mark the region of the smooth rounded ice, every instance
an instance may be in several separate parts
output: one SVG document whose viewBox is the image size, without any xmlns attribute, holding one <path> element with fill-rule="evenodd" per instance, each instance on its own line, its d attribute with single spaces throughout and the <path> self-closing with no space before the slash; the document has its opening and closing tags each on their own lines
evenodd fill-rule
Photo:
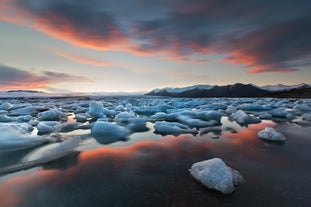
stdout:
<svg viewBox="0 0 311 207">
<path fill-rule="evenodd" d="M 205 187 L 219 191 L 225 194 L 230 194 L 235 190 L 234 186 L 240 184 L 243 180 L 243 178 L 239 172 L 230 168 L 219 158 L 214 158 L 212 159 L 211 159 L 195 163 L 192 166 L 190 170 L 189 168 L 190 173 L 198 182 L 202 183 Z"/>
</svg>

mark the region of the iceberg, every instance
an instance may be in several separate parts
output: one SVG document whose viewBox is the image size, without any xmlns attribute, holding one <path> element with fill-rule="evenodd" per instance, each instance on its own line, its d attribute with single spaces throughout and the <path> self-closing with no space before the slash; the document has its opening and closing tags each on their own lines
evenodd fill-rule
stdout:
<svg viewBox="0 0 311 207">
<path fill-rule="evenodd" d="M 181 134 L 196 134 L 199 132 L 195 129 L 191 129 L 186 125 L 176 122 L 169 122 L 164 121 L 160 122 L 156 122 L 154 126 L 155 132 L 156 134 L 167 135 L 172 135 L 177 136 Z"/>
<path fill-rule="evenodd" d="M 311 123 L 311 113 L 306 113 L 308 114 L 303 114 L 302 119 L 305 120 L 310 121 Z"/>
<path fill-rule="evenodd" d="M 130 119 L 135 118 L 136 118 L 135 113 L 132 111 L 128 112 L 121 112 L 118 114 L 117 114 L 115 118 L 117 122 L 122 122 L 124 123 L 129 122 Z"/>
<path fill-rule="evenodd" d="M 38 118 L 39 116 L 39 120 L 44 121 L 60 121 L 64 116 L 65 118 L 65 114 L 57 109 L 50 109 L 50 110 L 39 113 Z"/>
<path fill-rule="evenodd" d="M 89 103 L 89 109 L 88 114 L 94 118 L 95 119 L 101 118 L 104 117 L 113 117 L 115 115 L 115 111 L 110 110 L 103 107 L 103 103 L 101 102 L 97 102 L 93 101 Z"/>
<path fill-rule="evenodd" d="M 6 123 L 7 122 L 11 122 L 15 121 L 15 119 L 6 115 L 0 115 L 0 122 Z"/>
<path fill-rule="evenodd" d="M 88 112 L 92 117 L 96 119 L 99 118 L 103 117 L 104 116 L 104 112 L 103 103 L 99 102 L 97 102 L 93 101 L 89 103 L 89 112 Z"/>
<path fill-rule="evenodd" d="M 38 112 L 38 111 L 37 107 L 33 106 L 24 106 L 24 107 L 16 109 L 11 110 L 9 111 L 9 115 L 15 116 L 26 115 L 36 116 Z"/>
<path fill-rule="evenodd" d="M 133 132 L 142 132 L 150 130 L 148 129 L 150 128 L 146 127 L 146 122 L 149 120 L 145 118 L 132 118 L 128 120 L 129 122 L 127 126 L 130 131 Z"/>
<path fill-rule="evenodd" d="M 216 120 L 214 121 L 220 122 L 222 115 L 220 112 L 216 111 L 201 111 L 203 112 L 198 112 L 197 114 L 197 118 L 198 118 L 202 120 L 207 121 Z"/>
<path fill-rule="evenodd" d="M 286 139 L 284 135 L 270 127 L 266 127 L 265 129 L 258 132 L 257 134 L 259 138 L 268 140 L 273 141 L 285 141 Z"/>
<path fill-rule="evenodd" d="M 294 106 L 294 109 L 297 109 L 301 111 L 311 111 L 311 107 L 309 105 L 305 104 L 298 104 Z"/>
<path fill-rule="evenodd" d="M 286 108 L 276 108 L 278 109 L 274 109 L 270 111 L 267 112 L 270 114 L 274 117 L 281 118 L 286 118 L 287 120 L 287 117 L 289 113 L 289 112 L 284 109 Z"/>
<path fill-rule="evenodd" d="M 243 178 L 239 172 L 229 167 L 219 158 L 215 158 L 211 159 L 195 163 L 192 165 L 191 169 L 189 169 L 191 176 L 193 177 L 207 188 L 219 191 L 224 194 L 230 194 L 235 190 L 234 186 L 238 185 L 243 182 Z"/>
<path fill-rule="evenodd" d="M 1 135 L 0 136 L 0 150 L 5 150 L 3 151 L 10 150 L 16 150 L 33 147 L 47 143 L 51 140 L 50 139 L 41 137 L 31 136 L 27 134 L 24 128 L 24 126 L 19 127 L 12 125 L 13 126 L 6 125 L 4 126 L 0 126 Z"/>
<path fill-rule="evenodd" d="M 101 121 L 96 121 L 94 125 L 91 129 L 91 133 L 98 142 L 102 144 L 106 144 L 117 141 L 125 139 L 129 134 L 128 130 L 125 128 L 121 126 L 107 122 Z"/>
<path fill-rule="evenodd" d="M 49 146 L 44 147 L 43 149 L 40 149 L 31 157 L 27 159 L 34 160 L 39 160 L 47 162 L 50 161 L 60 158 L 72 152 L 79 144 L 81 140 L 80 137 L 73 137 L 75 138 L 70 138 L 60 143 L 56 143 Z"/>
<path fill-rule="evenodd" d="M 55 130 L 55 126 L 60 124 L 59 122 L 55 121 L 42 121 L 44 122 L 39 122 L 37 126 L 38 132 L 39 135 L 51 133 Z"/>
<path fill-rule="evenodd" d="M 3 103 L 0 105 L 0 110 L 4 110 L 7 111 L 13 108 L 13 105 L 7 102 Z"/>
<path fill-rule="evenodd" d="M 75 117 L 76 121 L 79 122 L 83 123 L 87 121 L 87 115 L 81 114 L 76 114 Z"/>
<path fill-rule="evenodd" d="M 230 115 L 229 119 L 232 120 L 236 121 L 239 124 L 243 126 L 245 125 L 247 126 L 249 124 L 260 123 L 261 121 L 261 120 L 255 117 L 251 116 L 247 114 L 243 111 L 242 110 L 238 110 L 238 111 L 234 113 L 231 115 Z"/>
</svg>

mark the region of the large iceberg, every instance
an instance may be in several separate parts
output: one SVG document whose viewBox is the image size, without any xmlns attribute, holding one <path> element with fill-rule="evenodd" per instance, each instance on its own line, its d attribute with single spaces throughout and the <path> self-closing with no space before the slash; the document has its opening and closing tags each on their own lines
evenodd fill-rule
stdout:
<svg viewBox="0 0 311 207">
<path fill-rule="evenodd" d="M 205 187 L 219 191 L 225 194 L 231 194 L 235 189 L 234 185 L 235 186 L 243 182 L 243 178 L 239 172 L 229 167 L 219 158 L 215 158 L 207 160 L 199 162 L 198 162 L 192 165 L 191 169 L 189 169 L 190 173 L 198 182 L 202 183 Z"/>
</svg>

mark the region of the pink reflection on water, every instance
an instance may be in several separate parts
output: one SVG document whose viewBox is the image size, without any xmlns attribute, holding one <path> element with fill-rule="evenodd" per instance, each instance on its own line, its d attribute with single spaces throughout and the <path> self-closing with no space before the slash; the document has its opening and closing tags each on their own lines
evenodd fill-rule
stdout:
<svg viewBox="0 0 311 207">
<path fill-rule="evenodd" d="M 239 153 L 241 153 L 252 160 L 260 161 L 264 160 L 273 163 L 278 163 L 283 162 L 276 158 L 271 158 L 265 154 L 264 149 L 259 147 L 264 145 L 257 137 L 257 132 L 263 129 L 267 126 L 275 126 L 275 123 L 267 121 L 256 125 L 251 125 L 247 128 L 243 128 L 237 133 L 225 133 L 221 139 L 217 140 L 210 139 L 205 136 L 199 137 L 194 137 L 190 135 L 182 135 L 177 137 L 171 136 L 166 136 L 159 140 L 150 140 L 138 142 L 128 146 L 116 147 L 105 147 L 80 153 L 78 162 L 75 166 L 65 170 L 39 170 L 14 177 L 9 178 L 1 183 L 0 188 L 0 194 L 2 198 L 0 202 L 1 207 L 11 206 L 10 207 L 18 206 L 25 201 L 31 195 L 42 188 L 62 188 L 68 185 L 74 185 L 75 182 L 90 178 L 90 185 L 98 183 L 91 183 L 95 177 L 103 176 L 103 183 L 110 179 L 122 178 L 131 179 L 131 173 L 153 174 L 160 177 L 169 169 L 174 174 L 179 172 L 186 173 L 191 164 L 195 162 L 214 157 L 221 157 L 227 159 Z M 171 189 L 176 189 L 176 186 Z"/>
</svg>

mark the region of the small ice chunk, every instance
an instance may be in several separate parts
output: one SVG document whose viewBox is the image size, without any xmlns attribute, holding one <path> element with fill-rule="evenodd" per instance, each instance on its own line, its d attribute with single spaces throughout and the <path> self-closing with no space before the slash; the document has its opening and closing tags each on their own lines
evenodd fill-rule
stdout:
<svg viewBox="0 0 311 207">
<path fill-rule="evenodd" d="M 231 115 L 233 113 L 237 112 L 237 108 L 233 106 L 229 106 L 225 111 L 226 114 Z"/>
<path fill-rule="evenodd" d="M 89 103 L 89 112 L 88 112 L 92 117 L 96 119 L 99 118 L 103 117 L 104 115 L 104 110 L 103 103 L 101 102 L 97 102 L 93 101 Z"/>
<path fill-rule="evenodd" d="M 114 110 L 114 111 L 121 112 L 125 111 L 127 109 L 122 105 L 118 105 Z"/>
<path fill-rule="evenodd" d="M 15 118 L 20 122 L 28 122 L 32 120 L 34 118 L 30 115 L 21 115 L 23 116 L 19 116 Z"/>
<path fill-rule="evenodd" d="M 294 109 L 297 109 L 301 111 L 311 111 L 311 107 L 309 105 L 305 104 L 298 104 L 294 106 Z"/>
<path fill-rule="evenodd" d="M 146 122 L 149 120 L 145 118 L 132 118 L 130 119 L 129 120 L 129 124 L 127 126 L 131 132 L 142 132 L 150 130 L 148 129 L 150 128 L 146 127 Z"/>
<path fill-rule="evenodd" d="M 55 127 L 55 126 L 59 124 L 59 122 L 55 121 L 42 121 L 44 122 L 39 122 L 37 126 L 38 132 L 39 135 L 51 133 L 54 131 Z"/>
<path fill-rule="evenodd" d="M 125 107 L 127 111 L 131 111 L 132 109 L 132 104 L 128 103 L 127 103 Z"/>
<path fill-rule="evenodd" d="M 24 107 L 12 110 L 9 113 L 9 115 L 17 116 L 22 115 L 30 115 L 34 116 L 37 115 L 38 111 L 37 107 L 33 106 L 26 106 Z"/>
<path fill-rule="evenodd" d="M 198 118 L 205 121 L 216 120 L 214 121 L 220 122 L 220 120 L 222 116 L 222 114 L 220 112 L 216 111 L 202 111 L 204 112 L 200 112 L 197 114 L 197 118 Z"/>
<path fill-rule="evenodd" d="M 132 111 L 129 112 L 120 112 L 120 113 L 115 116 L 117 117 L 115 117 L 117 122 L 121 122 L 126 123 L 130 121 L 128 120 L 136 117 L 134 112 Z"/>
<path fill-rule="evenodd" d="M 94 137 L 99 143 L 106 144 L 120 140 L 125 139 L 129 134 L 128 130 L 125 128 L 121 126 L 107 122 L 101 121 L 96 121 L 94 125 L 91 130 L 91 133 Z"/>
<path fill-rule="evenodd" d="M 79 122 L 83 123 L 87 121 L 87 116 L 82 114 L 76 114 L 75 117 L 76 121 Z"/>
<path fill-rule="evenodd" d="M 257 134 L 259 138 L 268 140 L 273 141 L 285 141 L 286 139 L 284 135 L 270 127 L 266 127 L 265 129 L 258 132 Z"/>
<path fill-rule="evenodd" d="M 273 110 L 272 110 L 268 112 L 270 114 L 274 117 L 283 118 L 287 118 L 287 115 L 290 113 L 283 108 L 278 108 Z"/>
<path fill-rule="evenodd" d="M 187 116 L 183 116 L 181 115 L 177 118 L 179 119 L 181 123 L 188 125 L 190 127 L 194 127 L 199 128 L 213 126 L 219 125 L 219 122 L 214 120 L 206 121 L 205 121 L 198 119 L 191 118 Z"/>
<path fill-rule="evenodd" d="M 306 113 L 308 114 L 303 114 L 302 119 L 304 120 L 311 121 L 311 113 Z"/>
<path fill-rule="evenodd" d="M 23 129 L 23 126 L 17 127 L 13 125 L 9 125 L 5 126 L 1 126 L 0 129 L 1 133 L 0 140 L 0 150 L 14 150 L 32 147 L 40 145 L 49 142 L 49 139 L 41 137 L 29 136 L 31 135 L 26 134 L 27 131 Z"/>
<path fill-rule="evenodd" d="M 177 113 L 172 113 L 168 114 L 163 112 L 159 112 L 154 115 L 150 118 L 156 121 L 169 121 L 174 122 L 175 120 L 175 122 L 179 120 L 179 114 Z"/>
<path fill-rule="evenodd" d="M 77 122 L 74 122 L 72 123 L 64 123 L 57 125 L 57 128 L 56 126 L 55 131 L 60 132 L 70 132 L 75 130 L 78 129 L 78 125 L 81 123 Z"/>
<path fill-rule="evenodd" d="M 154 126 L 155 132 L 155 133 L 163 135 L 172 135 L 177 136 L 181 134 L 197 134 L 198 132 L 197 130 L 193 129 L 191 129 L 186 125 L 176 122 L 169 122 L 163 121 L 161 122 L 156 122 Z"/>
<path fill-rule="evenodd" d="M 15 118 L 10 117 L 6 115 L 0 115 L 0 122 L 5 122 L 3 123 L 7 122 L 11 122 L 15 121 Z"/>
<path fill-rule="evenodd" d="M 187 107 L 196 107 L 201 105 L 204 104 L 204 101 L 196 100 L 190 100 L 192 101 L 188 101 L 184 103 L 184 106 Z"/>
<path fill-rule="evenodd" d="M 70 153 L 77 147 L 81 140 L 80 137 L 75 137 L 73 138 L 68 139 L 61 143 L 56 143 L 49 146 L 46 146 L 41 149 L 37 150 L 32 156 L 27 159 L 32 160 L 51 161 L 62 157 Z"/>
<path fill-rule="evenodd" d="M 229 107 L 227 105 L 219 103 L 212 103 L 214 104 L 210 104 L 205 107 L 213 110 L 219 110 L 220 109 L 225 110 Z"/>
<path fill-rule="evenodd" d="M 191 175 L 199 182 L 203 184 L 206 188 L 217 190 L 225 194 L 230 194 L 235 190 L 234 186 L 239 184 L 243 182 L 243 178 L 239 172 L 230 168 L 219 158 L 214 158 L 212 159 L 211 159 L 195 163 L 192 165 L 191 169 L 189 169 Z"/>
<path fill-rule="evenodd" d="M 261 121 L 261 120 L 255 117 L 251 116 L 247 114 L 243 111 L 242 110 L 238 110 L 238 111 L 232 114 L 229 118 L 230 119 L 235 121 L 239 124 L 242 125 L 246 125 L 256 123 L 260 123 Z"/>
<path fill-rule="evenodd" d="M 7 102 L 3 103 L 0 105 L 0 110 L 6 110 L 7 111 L 13 108 L 13 105 Z"/>
<path fill-rule="evenodd" d="M 242 104 L 241 107 L 242 110 L 247 111 L 266 111 L 271 109 L 271 107 L 263 105 L 249 104 Z"/>
<path fill-rule="evenodd" d="M 65 114 L 57 109 L 50 109 L 50 110 L 39 113 L 39 120 L 44 121 L 60 121 L 64 116 L 65 118 Z"/>
<path fill-rule="evenodd" d="M 257 116 L 261 119 L 272 119 L 272 115 L 268 113 L 264 112 L 266 113 L 259 114 L 261 115 Z"/>
</svg>

